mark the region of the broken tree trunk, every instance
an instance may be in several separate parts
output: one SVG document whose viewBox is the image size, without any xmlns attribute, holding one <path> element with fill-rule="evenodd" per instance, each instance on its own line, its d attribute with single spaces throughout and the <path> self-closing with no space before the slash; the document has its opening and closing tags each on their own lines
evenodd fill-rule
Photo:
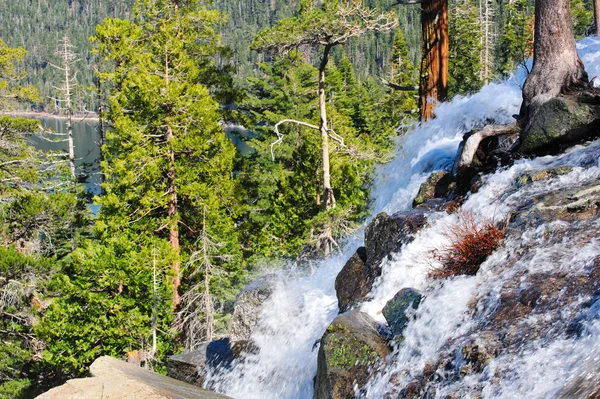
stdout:
<svg viewBox="0 0 600 399">
<path fill-rule="evenodd" d="M 420 87 L 420 100 L 421 120 L 425 121 L 433 118 L 434 114 L 434 107 L 437 102 L 443 101 L 447 98 L 448 78 L 448 60 L 449 48 L 448 25 L 448 4 L 447 0 L 424 0 L 421 16 L 422 22 L 423 44 L 423 50 L 421 66 Z"/>
<path fill-rule="evenodd" d="M 576 43 L 573 35 L 570 5 L 569 0 L 535 0 L 535 7 L 534 60 L 532 70 L 528 76 L 523 88 L 523 102 L 521 107 L 520 118 L 521 125 L 526 129 L 531 118 L 539 106 L 563 92 L 587 82 L 587 75 L 576 51 Z"/>
<path fill-rule="evenodd" d="M 453 170 L 453 174 L 456 174 L 459 169 L 472 166 L 474 158 L 481 143 L 485 138 L 504 135 L 515 134 L 518 132 L 518 128 L 516 124 L 512 124 L 510 125 L 487 125 L 481 130 L 469 136 L 460 146 L 458 152 L 459 155 L 456 159 Z"/>
</svg>

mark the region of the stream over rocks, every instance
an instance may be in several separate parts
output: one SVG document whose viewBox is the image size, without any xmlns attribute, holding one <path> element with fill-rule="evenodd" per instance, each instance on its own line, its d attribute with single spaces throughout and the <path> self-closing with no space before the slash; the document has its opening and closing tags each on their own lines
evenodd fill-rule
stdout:
<svg viewBox="0 0 600 399">
<path fill-rule="evenodd" d="M 387 337 L 392 348 L 383 365 L 371 369 L 368 381 L 354 387 L 353 396 L 368 398 L 522 398 L 589 397 L 600 392 L 600 140 L 568 148 L 563 154 L 528 159 L 523 158 L 482 177 L 477 192 L 468 194 L 458 212 L 427 211 L 425 225 L 380 261 L 381 274 L 373 280 L 367 296 L 353 306 L 391 334 L 382 310 L 402 289 L 418 290 L 419 300 L 402 324 L 402 340 Z M 205 385 L 238 399 L 313 399 L 320 341 L 332 323 L 339 313 L 335 287 L 336 276 L 364 242 L 364 228 L 347 240 L 342 253 L 321 262 L 313 272 L 286 270 L 275 282 L 261 308 L 250 336 L 254 350 L 236 359 L 229 368 L 208 373 Z M 471 97 L 460 97 L 436 109 L 437 118 L 418 127 L 399 139 L 397 159 L 380 168 L 373 192 L 373 217 L 383 211 L 390 215 L 411 209 L 420 187 L 434 171 L 451 171 L 462 135 L 491 123 L 508 124 L 520 109 L 522 76 L 511 81 L 490 84 Z M 433 251 L 449 246 L 449 230 L 458 223 L 462 214 L 470 214 L 476 223 L 490 220 L 507 222 L 504 243 L 486 259 L 475 275 L 434 279 L 429 276 L 431 268 L 442 267 Z M 590 76 L 600 75 L 600 40 L 588 38 L 579 43 L 580 55 Z"/>
</svg>

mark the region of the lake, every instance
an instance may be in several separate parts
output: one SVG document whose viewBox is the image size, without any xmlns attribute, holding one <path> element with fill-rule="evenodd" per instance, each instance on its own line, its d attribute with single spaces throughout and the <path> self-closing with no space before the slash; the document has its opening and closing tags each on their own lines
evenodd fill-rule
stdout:
<svg viewBox="0 0 600 399">
<path fill-rule="evenodd" d="M 85 185 L 87 191 L 95 195 L 99 195 L 101 191 L 100 159 L 100 146 L 99 148 L 100 137 L 98 129 L 99 122 L 94 119 L 78 119 L 73 121 L 73 137 L 74 141 L 76 176 L 82 176 L 82 181 Z M 48 151 L 68 151 L 68 145 L 66 141 L 56 142 L 50 142 L 42 139 L 32 134 L 29 140 L 37 149 Z M 47 116 L 31 116 L 31 118 L 39 120 L 45 128 L 61 134 L 66 134 L 66 120 Z M 55 136 L 56 139 L 61 140 L 66 139 L 66 136 Z"/>
</svg>

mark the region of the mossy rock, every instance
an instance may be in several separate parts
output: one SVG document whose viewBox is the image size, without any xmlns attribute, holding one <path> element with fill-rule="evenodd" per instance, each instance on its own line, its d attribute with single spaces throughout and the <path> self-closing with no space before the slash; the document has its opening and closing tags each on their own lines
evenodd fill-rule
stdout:
<svg viewBox="0 0 600 399">
<path fill-rule="evenodd" d="M 371 375 L 385 362 L 385 358 L 391 353 L 391 348 L 385 339 L 379 332 L 377 323 L 366 313 L 351 311 L 337 317 L 327 329 L 321 340 L 318 357 L 318 369 L 315 384 L 315 399 L 342 399 L 353 398 L 355 384 L 360 389 L 368 382 Z"/>
<path fill-rule="evenodd" d="M 527 172 L 523 174 L 518 177 L 516 183 L 519 188 L 525 185 L 530 183 L 535 182 L 546 180 L 559 176 L 565 175 L 571 172 L 574 169 L 571 167 L 559 167 L 545 170 L 531 172 Z"/>
<path fill-rule="evenodd" d="M 385 306 L 382 312 L 392 332 L 397 336 L 401 335 L 411 318 L 414 312 L 418 307 L 422 299 L 422 296 L 420 292 L 411 288 L 404 288 L 397 293 Z"/>
<path fill-rule="evenodd" d="M 527 128 L 521 133 L 518 151 L 522 153 L 539 155 L 558 152 L 566 146 L 575 144 L 586 139 L 590 139 L 598 135 L 600 126 L 598 111 L 595 107 L 581 103 L 574 96 L 560 96 L 550 100 L 540 106 L 532 117 Z"/>
<path fill-rule="evenodd" d="M 441 171 L 432 173 L 426 181 L 421 186 L 418 193 L 413 202 L 413 208 L 414 208 L 430 200 L 442 198 L 450 198 L 456 188 L 456 181 L 454 177 L 450 172 Z"/>
</svg>

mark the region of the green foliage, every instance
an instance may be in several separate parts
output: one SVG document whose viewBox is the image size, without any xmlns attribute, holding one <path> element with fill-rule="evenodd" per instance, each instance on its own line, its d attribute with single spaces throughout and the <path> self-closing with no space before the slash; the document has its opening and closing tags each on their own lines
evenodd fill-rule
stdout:
<svg viewBox="0 0 600 399">
<path fill-rule="evenodd" d="M 147 337 L 151 308 L 135 304 L 144 300 L 151 302 L 152 283 L 148 280 L 155 254 L 163 300 L 173 300 L 170 292 L 175 271 L 170 265 L 184 264 L 203 246 L 198 238 L 201 234 L 205 207 L 207 232 L 219 244 L 214 266 L 221 271 L 211 278 L 211 296 L 220 308 L 228 309 L 245 277 L 234 219 L 239 215 L 233 172 L 235 149 L 219 124 L 219 107 L 213 96 L 223 101 L 234 96 L 228 68 L 220 68 L 216 60 L 226 55 L 226 50 L 221 44 L 218 32 L 225 19 L 219 11 L 205 8 L 200 1 L 175 2 L 158 0 L 139 0 L 134 7 L 133 20 L 107 19 L 93 38 L 99 54 L 106 63 L 99 78 L 111 88 L 109 99 L 110 110 L 108 117 L 114 128 L 107 132 L 102 168 L 106 177 L 103 196 L 97 200 L 101 207 L 95 224 L 101 246 L 107 246 L 106 251 L 118 251 L 124 274 L 136 274 L 136 268 L 145 272 L 145 280 L 126 283 L 137 288 L 122 293 L 128 312 L 132 314 L 134 337 L 119 337 L 120 332 L 111 330 L 105 346 L 93 351 L 84 359 L 63 360 L 65 365 L 79 371 L 100 352 L 114 354 L 133 349 L 134 339 L 139 350 L 142 337 Z M 184 268 L 182 289 L 192 286 L 203 278 L 203 270 L 197 270 L 193 263 Z M 117 298 L 109 296 L 101 302 L 93 302 L 99 312 L 112 306 Z M 170 320 L 165 313 L 160 316 L 161 323 L 168 324 Z M 78 266 L 93 268 L 94 264 L 83 265 L 76 259 Z M 175 233 L 178 237 L 178 244 L 171 239 Z M 162 360 L 165 351 L 155 355 Z M 173 337 L 163 337 L 167 343 Z M 161 249 L 156 255 L 153 248 Z M 74 329 L 77 323 L 68 326 Z"/>
<path fill-rule="evenodd" d="M 32 397 L 35 393 L 39 393 L 45 388 L 45 382 L 41 381 L 38 376 L 39 361 L 41 349 L 39 343 L 32 330 L 34 324 L 43 305 L 42 297 L 45 290 L 45 284 L 56 269 L 53 261 L 37 256 L 26 256 L 18 252 L 13 248 L 0 247 L 0 307 L 0 398 L 4 399 L 26 397 Z"/>
<path fill-rule="evenodd" d="M 264 74 L 261 78 L 250 78 L 247 97 L 241 107 L 250 115 L 245 125 L 255 127 L 260 136 L 249 143 L 256 151 L 252 156 L 240 159 L 239 176 L 247 206 L 240 230 L 250 254 L 267 257 L 283 256 L 294 257 L 308 244 L 314 244 L 315 237 L 310 234 L 326 223 L 333 223 L 336 236 L 342 234 L 355 222 L 365 216 L 367 211 L 370 176 L 373 159 L 354 159 L 333 141 L 334 150 L 331 159 L 332 183 L 337 201 L 337 207 L 324 214 L 318 200 L 322 193 L 320 139 L 319 131 L 292 123 L 280 125 L 279 130 L 285 136 L 279 145 L 271 146 L 276 139 L 272 126 L 281 120 L 289 118 L 318 125 L 319 119 L 316 88 L 318 79 L 318 70 L 303 61 L 302 53 L 292 52 L 287 56 L 276 57 L 274 62 L 260 64 Z M 384 119 L 384 109 L 377 104 L 383 103 L 384 93 L 374 90 L 370 82 L 357 82 L 354 70 L 346 58 L 342 58 L 339 65 L 330 65 L 327 69 L 328 82 L 326 86 L 328 114 L 332 125 L 348 146 L 352 145 L 363 152 L 379 153 L 382 160 L 391 148 L 390 137 L 395 134 L 391 125 L 381 125 L 376 122 Z M 336 225 L 335 221 L 346 221 Z"/>
<path fill-rule="evenodd" d="M 29 53 L 24 58 L 26 68 L 21 70 L 29 73 L 25 80 L 27 84 L 37 88 L 46 109 L 53 106 L 50 97 L 57 97 L 57 92 L 54 87 L 59 85 L 63 77 L 60 70 L 53 69 L 49 63 L 61 64 L 56 55 L 58 43 L 62 37 L 68 36 L 75 45 L 79 60 L 75 67 L 79 72 L 78 77 L 79 85 L 75 88 L 74 103 L 78 110 L 95 110 L 96 104 L 95 91 L 88 89 L 93 86 L 93 70 L 90 66 L 97 62 L 91 51 L 92 47 L 88 39 L 96 27 L 104 18 L 121 16 L 125 17 L 129 14 L 133 0 L 36 0 L 25 2 L 16 2 L 8 0 L 0 0 L 0 18 L 3 22 L 0 26 L 0 36 L 12 46 L 23 46 Z"/>
<path fill-rule="evenodd" d="M 152 260 L 155 255 L 158 259 L 168 259 L 170 249 L 158 240 L 147 246 L 139 246 L 139 239 L 123 233 L 114 236 L 102 245 L 92 242 L 86 242 L 67 259 L 60 273 L 54 277 L 51 286 L 59 295 L 48 309 L 40 323 L 35 328 L 35 332 L 47 345 L 43 357 L 44 365 L 60 374 L 61 380 L 85 375 L 88 365 L 101 355 L 108 355 L 123 359 L 128 351 L 149 347 L 152 309 L 153 303 Z M 159 301 L 158 308 L 159 331 L 168 331 L 172 317 L 169 291 L 162 283 L 158 288 Z M 165 355 L 175 350 L 172 337 L 162 332 L 158 338 L 156 359 L 164 359 Z M 168 262 L 161 260 L 157 267 L 160 271 L 168 267 Z"/>
<path fill-rule="evenodd" d="M 532 25 L 533 21 L 532 16 L 533 10 L 527 0 L 520 0 L 507 4 L 504 9 L 505 18 L 502 31 L 496 47 L 497 72 L 501 77 L 505 77 L 511 74 L 519 66 L 524 66 L 526 61 L 532 54 L 533 32 Z"/>
<path fill-rule="evenodd" d="M 415 91 L 392 90 L 385 99 L 383 104 L 384 110 L 382 117 L 379 123 L 386 124 L 392 128 L 396 128 L 401 125 L 405 125 L 416 118 L 418 113 L 414 112 L 418 107 L 416 96 L 419 92 Z M 406 43 L 402 29 L 396 29 L 394 36 L 394 41 L 390 65 L 390 71 L 389 76 L 390 82 L 400 86 L 418 86 L 415 68 L 409 56 L 409 49 Z"/>
<path fill-rule="evenodd" d="M 303 45 L 317 46 L 319 45 L 332 47 L 339 44 L 347 43 L 349 39 L 359 37 L 369 32 L 378 31 L 389 31 L 397 22 L 396 14 L 392 11 L 385 13 L 367 8 L 360 1 L 354 0 L 341 1 L 337 0 L 326 0 L 317 5 L 309 1 L 304 1 L 300 3 L 298 15 L 280 20 L 277 25 L 261 30 L 255 37 L 252 47 L 264 51 L 285 52 Z"/>
<path fill-rule="evenodd" d="M 465 0 L 453 6 L 450 11 L 449 30 L 450 43 L 448 91 L 450 97 L 459 94 L 466 94 L 476 92 L 483 86 L 483 81 L 481 77 L 482 69 L 480 54 L 482 50 L 482 46 L 479 34 L 473 34 L 481 32 L 481 27 L 477 9 L 471 0 Z"/>
<path fill-rule="evenodd" d="M 592 1 L 576 0 L 570 0 L 571 16 L 573 23 L 573 32 L 576 38 L 579 39 L 587 35 L 590 29 L 594 22 L 593 7 Z"/>
</svg>

